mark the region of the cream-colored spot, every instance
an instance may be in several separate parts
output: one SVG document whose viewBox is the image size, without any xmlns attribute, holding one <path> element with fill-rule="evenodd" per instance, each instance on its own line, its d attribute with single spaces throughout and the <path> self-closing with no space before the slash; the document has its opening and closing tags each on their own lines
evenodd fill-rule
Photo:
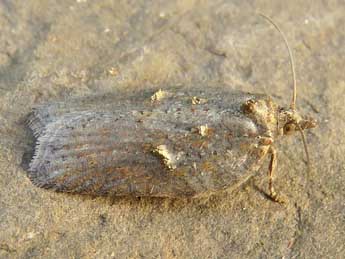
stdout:
<svg viewBox="0 0 345 259">
<path fill-rule="evenodd" d="M 158 91 L 154 93 L 151 97 L 151 102 L 161 101 L 161 100 L 165 98 L 170 94 L 166 91 L 164 91 L 160 89 Z"/>
<path fill-rule="evenodd" d="M 112 67 L 108 69 L 108 73 L 113 76 L 117 76 L 119 73 L 119 71 L 114 67 Z"/>
<path fill-rule="evenodd" d="M 207 103 L 207 99 L 203 98 L 200 98 L 195 96 L 193 97 L 192 98 L 192 104 L 195 105 L 203 104 Z"/>
<path fill-rule="evenodd" d="M 166 145 L 159 145 L 152 151 L 158 155 L 163 158 L 163 161 L 166 166 L 170 169 L 176 169 L 176 161 L 177 159 L 175 155 L 169 151 Z"/>
<path fill-rule="evenodd" d="M 209 129 L 207 125 L 206 123 L 206 125 L 202 125 L 198 127 L 198 131 L 200 135 L 204 137 L 208 135 L 209 131 Z"/>
</svg>

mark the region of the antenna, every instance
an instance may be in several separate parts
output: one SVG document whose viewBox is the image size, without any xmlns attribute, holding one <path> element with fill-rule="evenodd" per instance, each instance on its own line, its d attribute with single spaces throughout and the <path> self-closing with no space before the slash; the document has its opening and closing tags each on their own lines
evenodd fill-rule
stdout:
<svg viewBox="0 0 345 259">
<path fill-rule="evenodd" d="M 294 61 L 291 49 L 290 48 L 287 40 L 286 37 L 277 24 L 269 17 L 261 13 L 259 13 L 259 15 L 266 19 L 266 20 L 274 26 L 281 35 L 283 38 L 289 54 L 290 62 L 291 69 L 293 78 L 293 94 L 291 104 L 290 106 L 293 112 L 295 111 L 296 102 L 297 92 L 296 74 L 294 65 Z"/>
<path fill-rule="evenodd" d="M 297 122 L 296 125 L 298 129 L 301 134 L 303 145 L 304 147 L 307 160 L 307 164 L 309 168 L 310 166 L 310 159 L 308 150 L 307 145 L 307 143 L 305 137 L 304 132 L 300 125 Z"/>
<path fill-rule="evenodd" d="M 285 35 L 284 34 L 277 24 L 269 17 L 261 13 L 259 13 L 259 15 L 266 19 L 266 20 L 274 26 L 281 35 L 283 38 L 289 54 L 290 62 L 291 69 L 293 78 L 293 94 L 291 103 L 290 107 L 293 113 L 295 113 L 296 102 L 297 92 L 296 73 L 295 71 L 293 55 Z M 301 136 L 307 160 L 307 164 L 310 169 L 310 159 L 307 144 L 303 130 L 297 121 L 295 124 L 297 128 L 301 134 Z"/>
</svg>

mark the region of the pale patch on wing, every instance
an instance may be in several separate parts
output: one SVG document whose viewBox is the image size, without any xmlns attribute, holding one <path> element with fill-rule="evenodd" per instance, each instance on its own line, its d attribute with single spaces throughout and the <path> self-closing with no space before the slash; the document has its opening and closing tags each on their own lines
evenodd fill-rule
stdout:
<svg viewBox="0 0 345 259">
<path fill-rule="evenodd" d="M 236 117 L 232 116 L 233 117 L 224 117 L 222 121 L 225 126 L 229 129 L 230 133 L 231 133 L 235 136 L 248 137 L 257 136 L 259 132 L 257 127 L 256 125 L 251 119 L 247 118 Z"/>
</svg>

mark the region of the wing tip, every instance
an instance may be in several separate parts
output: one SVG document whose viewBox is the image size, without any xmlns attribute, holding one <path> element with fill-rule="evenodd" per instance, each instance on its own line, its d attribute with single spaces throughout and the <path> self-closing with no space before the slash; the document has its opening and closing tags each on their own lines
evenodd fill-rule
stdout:
<svg viewBox="0 0 345 259">
<path fill-rule="evenodd" d="M 44 111 L 39 107 L 37 107 L 32 109 L 30 113 L 26 116 L 25 123 L 28 130 L 28 134 L 32 142 L 29 148 L 25 151 L 23 155 L 21 164 L 22 168 L 26 171 L 27 176 L 34 185 L 41 188 L 50 189 L 54 187 L 52 183 L 45 180 L 48 173 L 42 165 L 44 162 L 40 161 L 42 156 L 41 152 L 42 148 L 42 139 L 44 139 L 44 132 L 46 127 L 44 119 Z"/>
<path fill-rule="evenodd" d="M 41 112 L 39 108 L 34 108 L 28 115 L 26 119 L 26 125 L 29 127 L 33 134 L 36 139 L 40 136 L 41 132 L 42 133 L 45 126 L 43 122 L 43 119 L 41 115 Z"/>
</svg>

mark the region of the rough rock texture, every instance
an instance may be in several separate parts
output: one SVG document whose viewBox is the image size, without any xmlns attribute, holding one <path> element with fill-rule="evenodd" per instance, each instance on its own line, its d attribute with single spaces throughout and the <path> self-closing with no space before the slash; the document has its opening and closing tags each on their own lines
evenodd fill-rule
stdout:
<svg viewBox="0 0 345 259">
<path fill-rule="evenodd" d="M 343 0 L 325 1 L 197 1 L 189 0 L 133 1 L 127 0 L 97 1 L 1 0 L 0 5 L 0 258 L 268 258 L 343 258 L 345 254 L 345 166 L 344 161 L 345 145 L 345 107 L 343 103 L 345 92 L 345 29 L 345 4 Z M 289 105 L 292 93 L 291 80 L 286 49 L 281 38 L 271 25 L 254 13 L 260 11 L 272 17 L 284 31 L 294 52 L 298 81 L 297 109 L 318 119 L 319 127 L 308 132 L 307 137 L 313 165 L 309 175 L 304 159 L 303 146 L 299 138 L 286 138 L 276 145 L 279 151 L 279 163 L 276 187 L 290 202 L 282 206 L 267 199 L 267 164 L 245 185 L 234 193 L 222 193 L 206 198 L 194 200 L 150 199 L 109 199 L 60 194 L 37 188 L 30 182 L 21 166 L 23 154 L 32 146 L 32 137 L 25 131 L 23 120 L 31 108 L 38 104 L 92 93 L 129 88 L 165 87 L 183 84 L 192 87 L 196 85 L 222 85 L 227 88 L 272 95 L 281 105 Z"/>
</svg>

